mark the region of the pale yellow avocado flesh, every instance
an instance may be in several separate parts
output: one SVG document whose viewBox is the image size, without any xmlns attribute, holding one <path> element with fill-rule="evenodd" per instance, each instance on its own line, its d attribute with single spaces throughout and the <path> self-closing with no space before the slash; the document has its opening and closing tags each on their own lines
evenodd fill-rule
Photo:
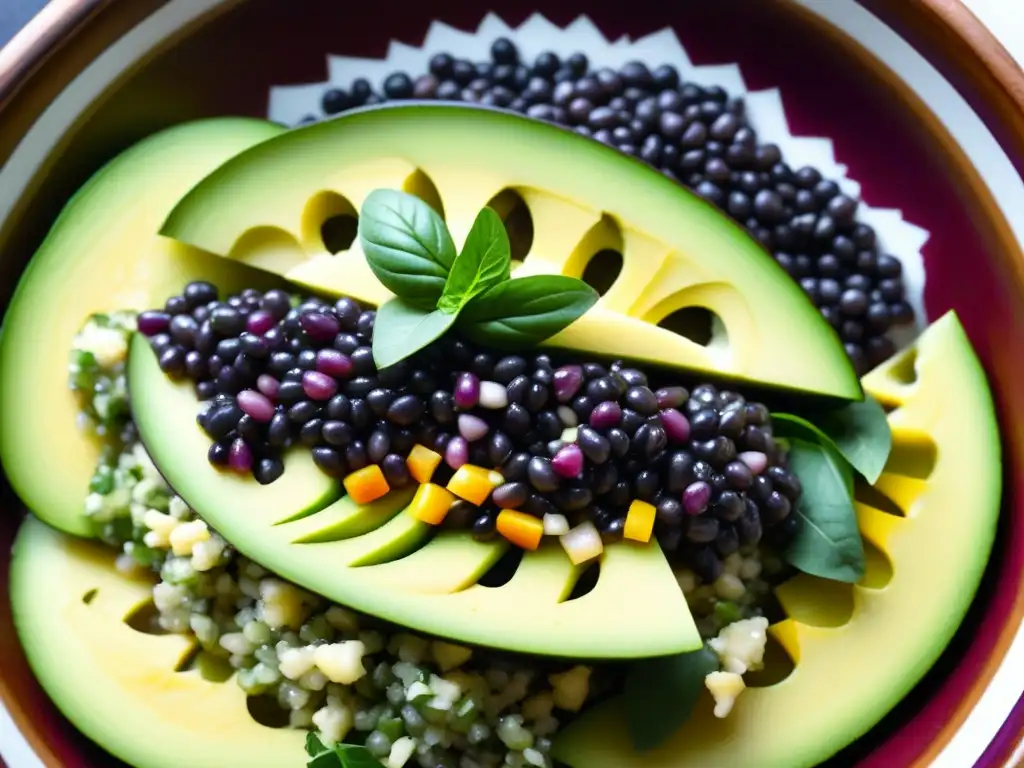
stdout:
<svg viewBox="0 0 1024 768">
<path fill-rule="evenodd" d="M 78 406 L 68 386 L 68 362 L 73 340 L 90 314 L 160 306 L 192 279 L 209 279 L 223 289 L 271 286 L 270 275 L 236 267 L 155 233 L 174 204 L 189 188 L 233 155 L 284 131 L 280 126 L 252 119 L 226 117 L 177 126 L 143 140 L 114 159 L 94 175 L 67 204 L 21 278 L 0 329 L 0 462 L 16 493 L 43 521 L 76 535 L 93 534 L 82 505 L 100 454 L 99 443 L 84 436 L 58 440 L 75 428 Z"/>
<path fill-rule="evenodd" d="M 268 728 L 254 721 L 247 710 L 246 695 L 233 678 L 217 684 L 206 680 L 196 670 L 174 671 L 193 653 L 195 641 L 185 636 L 144 634 L 125 624 L 125 618 L 152 597 L 152 583 L 132 580 L 114 568 L 114 553 L 101 545 L 62 534 L 32 517 L 23 522 L 17 537 L 11 565 L 10 593 L 15 626 L 32 670 L 53 702 L 81 732 L 123 761 L 140 768 L 223 768 L 234 765 L 249 768 L 300 768 L 305 765 L 302 730 Z"/>
<path fill-rule="evenodd" d="M 750 237 L 710 205 L 633 158 L 555 126 L 496 111 L 436 104 L 390 106 L 346 115 L 291 132 L 224 165 L 183 198 L 161 231 L 186 243 L 284 275 L 293 282 L 324 293 L 345 294 L 377 306 L 391 297 L 369 268 L 358 242 L 335 256 L 325 250 L 319 227 L 328 215 L 354 214 L 374 188 L 405 188 L 440 207 L 459 247 L 479 210 L 506 188 L 519 194 L 533 217 L 533 245 L 514 274 L 557 273 L 580 277 L 592 256 L 607 247 L 623 254 L 622 272 L 596 306 L 546 344 L 610 356 L 621 356 L 845 399 L 862 399 L 859 382 L 838 338 L 800 289 Z M 716 329 L 706 346 L 656 325 L 670 315 L 687 307 L 705 307 L 717 315 Z"/>
<path fill-rule="evenodd" d="M 657 544 L 636 545 L 625 542 L 608 548 L 602 556 L 597 584 L 587 595 L 567 600 L 584 567 L 573 566 L 556 540 L 525 554 L 512 580 L 497 589 L 476 583 L 507 549 L 501 542 L 478 543 L 467 532 L 435 531 L 406 510 L 413 491 L 395 491 L 370 505 L 357 505 L 314 465 L 308 451 L 296 450 L 286 455 L 284 477 L 269 486 L 213 467 L 206 458 L 209 440 L 196 423 L 197 402 L 189 385 L 172 382 L 160 369 L 146 339 L 136 334 L 131 347 L 128 377 L 135 419 L 142 440 L 159 471 L 189 506 L 245 555 L 307 589 L 348 606 L 421 631 L 467 642 L 538 654 L 585 658 L 632 658 L 681 652 L 700 647 L 701 639 L 669 565 Z"/>
<path fill-rule="evenodd" d="M 906 513 L 903 518 L 860 503 L 857 508 L 862 535 L 883 554 L 870 561 L 862 583 L 852 587 L 852 616 L 845 616 L 824 598 L 815 579 L 801 575 L 778 589 L 778 597 L 789 617 L 770 630 L 795 662 L 795 670 L 780 684 L 743 691 L 728 719 L 715 719 L 711 699 L 706 693 L 689 722 L 659 749 L 642 755 L 632 751 L 621 700 L 613 700 L 585 714 L 556 738 L 554 756 L 575 768 L 721 768 L 800 768 L 817 764 L 868 731 L 922 678 L 950 641 L 975 594 L 992 546 L 1001 498 L 1001 451 L 993 403 L 984 374 L 955 315 L 951 312 L 932 324 L 912 349 L 864 377 L 864 389 L 889 407 L 895 447 L 887 470 L 876 485 Z M 930 465 L 929 442 L 934 448 L 934 465 Z"/>
</svg>

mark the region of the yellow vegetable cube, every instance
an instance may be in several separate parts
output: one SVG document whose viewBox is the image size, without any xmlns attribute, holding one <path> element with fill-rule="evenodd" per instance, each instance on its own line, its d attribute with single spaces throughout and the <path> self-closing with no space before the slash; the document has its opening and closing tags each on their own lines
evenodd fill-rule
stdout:
<svg viewBox="0 0 1024 768">
<path fill-rule="evenodd" d="M 624 537 L 639 542 L 648 543 L 651 537 L 655 520 L 656 508 L 651 504 L 635 499 L 631 504 L 627 513 L 624 529 Z"/>
<path fill-rule="evenodd" d="M 543 522 L 539 519 L 525 513 L 513 510 L 504 510 L 499 513 L 496 523 L 497 531 L 510 542 L 526 550 L 537 550 L 543 536 Z"/>
<path fill-rule="evenodd" d="M 346 476 L 342 482 L 351 499 L 359 504 L 366 504 L 382 497 L 391 490 L 379 465 L 369 465 Z"/>
<path fill-rule="evenodd" d="M 442 460 L 442 455 L 422 445 L 418 444 L 412 448 L 407 458 L 407 466 L 413 478 L 420 483 L 429 483 L 434 472 Z"/>
<path fill-rule="evenodd" d="M 423 522 L 433 525 L 439 525 L 445 518 L 451 505 L 455 500 L 454 495 L 440 486 L 432 483 L 425 483 L 420 485 L 410 504 L 409 510 L 412 515 Z"/>
<path fill-rule="evenodd" d="M 479 506 L 485 502 L 495 488 L 504 483 L 504 478 L 500 472 L 473 465 L 465 464 L 457 470 L 447 484 L 447 489 L 461 498 Z"/>
</svg>

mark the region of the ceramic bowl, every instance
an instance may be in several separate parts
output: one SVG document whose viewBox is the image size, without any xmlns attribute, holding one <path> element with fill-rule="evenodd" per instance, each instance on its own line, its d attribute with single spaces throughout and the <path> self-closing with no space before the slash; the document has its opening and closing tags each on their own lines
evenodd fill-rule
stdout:
<svg viewBox="0 0 1024 768">
<path fill-rule="evenodd" d="M 120 149 L 162 127 L 200 116 L 231 114 L 266 116 L 269 85 L 322 81 L 327 53 L 382 57 L 393 38 L 416 46 L 434 19 L 473 30 L 488 9 L 515 25 L 537 10 L 561 25 L 586 12 L 610 39 L 672 26 L 696 63 L 737 62 L 750 89 L 780 87 L 793 134 L 831 137 L 837 157 L 872 206 L 895 209 L 931 234 L 922 251 L 926 268 L 925 305 L 930 319 L 956 308 L 990 377 L 1001 419 L 1006 475 L 1001 527 L 982 590 L 956 638 L 928 677 L 870 733 L 831 761 L 833 765 L 950 767 L 1012 765 L 1024 722 L 1024 466 L 1024 376 L 1018 347 L 1024 324 L 1024 75 L 986 29 L 956 0 L 780 0 L 768 3 L 734 0 L 600 4 L 569 0 L 537 6 L 511 0 L 396 3 L 381 15 L 372 4 L 343 4 L 327 0 L 284 3 L 279 0 L 56 0 L 0 54 L 0 308 L 61 205 L 88 175 Z M 8 487 L 3 488 L 0 526 L 0 698 L 46 768 L 97 768 L 119 764 L 78 734 L 58 713 L 33 680 L 13 632 L 6 587 L 7 558 L 22 509 Z"/>
</svg>

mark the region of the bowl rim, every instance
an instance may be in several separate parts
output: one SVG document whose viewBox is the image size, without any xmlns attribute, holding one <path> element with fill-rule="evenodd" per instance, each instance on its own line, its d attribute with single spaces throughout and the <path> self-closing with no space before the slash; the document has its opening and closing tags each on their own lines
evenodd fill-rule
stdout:
<svg viewBox="0 0 1024 768">
<path fill-rule="evenodd" d="M 62 70 L 58 55 L 75 37 L 86 32 L 105 36 L 104 47 L 113 43 L 127 31 L 103 25 L 97 18 L 116 5 L 114 0 L 48 0 L 41 10 L 0 50 L 0 124 L 11 112 L 37 110 L 27 122 L 30 126 L 48 104 L 22 106 L 19 96 L 37 82 L 46 82 L 54 96 L 74 79 L 79 72 Z M 960 0 L 922 0 L 904 5 L 902 0 L 852 0 L 887 20 L 891 16 L 909 24 L 919 23 L 928 33 L 945 35 L 973 62 L 970 80 L 981 83 L 984 89 L 980 98 L 996 112 L 997 118 L 1021 129 L 1006 137 L 1024 154 L 1024 70 L 988 27 Z M 1002 765 L 1013 765 L 1011 753 L 1019 759 L 1022 736 L 1016 716 L 1024 701 L 1022 697 L 987 748 L 993 749 L 1007 730 L 1016 730 L 997 758 Z M 37 733 L 21 733 L 43 765 L 53 765 L 56 757 Z M 149 0 L 124 15 L 134 17 L 128 28 L 133 27 L 173 0 Z M 215 0 L 217 10 L 227 10 L 245 0 Z M 13 694 L 0 678 L 0 707 Z M 787 4 L 802 6 L 807 0 L 787 0 Z M 1024 276 L 1024 263 L 1017 263 L 1015 271 Z M 0 167 L 7 160 L 6 154 L 0 147 Z"/>
</svg>

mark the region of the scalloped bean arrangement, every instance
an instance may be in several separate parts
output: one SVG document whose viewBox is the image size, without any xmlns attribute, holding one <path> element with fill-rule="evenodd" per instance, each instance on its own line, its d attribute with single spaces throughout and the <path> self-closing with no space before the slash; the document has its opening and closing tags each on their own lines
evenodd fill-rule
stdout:
<svg viewBox="0 0 1024 768">
<path fill-rule="evenodd" d="M 640 757 L 631 752 L 620 699 L 601 705 L 571 725 L 556 743 L 555 756 L 574 766 L 613 768 L 628 763 L 636 768 L 683 768 L 700 765 L 758 765 L 764 768 L 816 764 L 870 729 L 931 667 L 958 627 L 976 591 L 994 536 L 1000 501 L 999 439 L 987 384 L 956 316 L 951 312 L 932 324 L 915 346 L 865 377 L 864 388 L 887 407 L 895 446 L 886 469 L 872 492 L 856 504 L 860 530 L 868 545 L 868 568 L 860 584 L 823 586 L 819 580 L 802 574 L 776 588 L 776 594 L 788 617 L 768 630 L 795 663 L 792 673 L 779 683 L 746 691 L 727 720 L 713 718 L 711 700 L 701 701 L 690 720 L 663 746 Z M 777 713 L 799 711 L 813 701 L 816 721 L 831 724 L 828 740 L 814 729 L 776 729 Z M 980 527 L 981 545 L 959 534 L 963 525 Z M 981 458 L 966 466 L 964 456 Z"/>
</svg>

